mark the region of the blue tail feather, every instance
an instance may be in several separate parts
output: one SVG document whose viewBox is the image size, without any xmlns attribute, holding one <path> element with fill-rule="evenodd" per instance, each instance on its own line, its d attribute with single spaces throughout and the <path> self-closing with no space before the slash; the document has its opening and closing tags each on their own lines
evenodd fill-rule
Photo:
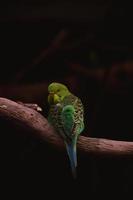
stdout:
<svg viewBox="0 0 133 200">
<path fill-rule="evenodd" d="M 69 157 L 72 173 L 74 178 L 76 178 L 76 174 L 77 160 L 76 148 L 76 144 L 70 143 L 66 143 L 65 142 L 67 151 Z"/>
</svg>

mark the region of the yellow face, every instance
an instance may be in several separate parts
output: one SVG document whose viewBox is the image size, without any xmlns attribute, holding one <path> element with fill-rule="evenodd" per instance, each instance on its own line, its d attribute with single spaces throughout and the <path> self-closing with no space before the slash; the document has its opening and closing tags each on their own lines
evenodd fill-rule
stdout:
<svg viewBox="0 0 133 200">
<path fill-rule="evenodd" d="M 51 83 L 48 88 L 49 95 L 48 96 L 48 100 L 49 104 L 56 104 L 62 101 L 65 96 L 71 93 L 69 92 L 68 88 L 64 85 L 59 83 Z"/>
</svg>

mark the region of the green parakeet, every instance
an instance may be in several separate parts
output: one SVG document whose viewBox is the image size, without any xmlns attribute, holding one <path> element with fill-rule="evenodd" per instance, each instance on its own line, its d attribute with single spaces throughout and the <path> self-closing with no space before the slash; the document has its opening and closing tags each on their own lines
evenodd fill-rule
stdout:
<svg viewBox="0 0 133 200">
<path fill-rule="evenodd" d="M 50 107 L 48 119 L 49 122 L 53 125 L 57 132 L 62 138 L 64 140 L 69 158 L 73 176 L 76 177 L 77 158 L 76 151 L 76 145 L 79 134 L 83 131 L 84 127 L 84 112 L 83 105 L 80 99 L 71 93 L 66 86 L 60 83 L 58 83 L 52 82 L 48 87 L 49 96 L 48 94 L 48 100 Z"/>
</svg>

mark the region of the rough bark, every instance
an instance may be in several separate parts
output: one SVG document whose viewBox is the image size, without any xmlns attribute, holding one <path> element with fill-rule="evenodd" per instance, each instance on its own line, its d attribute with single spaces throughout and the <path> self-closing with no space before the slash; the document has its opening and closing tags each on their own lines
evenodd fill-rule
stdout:
<svg viewBox="0 0 133 200">
<path fill-rule="evenodd" d="M 41 138 L 45 141 L 52 145 L 54 145 L 59 148 L 64 148 L 64 146 L 63 142 L 57 134 L 53 128 L 48 122 L 47 119 L 35 110 L 28 107 L 23 104 L 20 104 L 5 98 L 0 98 L 0 116 L 1 118 L 10 120 L 12 124 L 13 123 L 19 124 Z M 97 138 L 93 138 L 82 136 L 80 136 L 78 140 L 78 150 L 83 152 L 83 153 L 99 155 L 124 156 L 129 156 L 127 155 L 133 156 L 133 142 L 119 141 L 104 139 Z"/>
</svg>

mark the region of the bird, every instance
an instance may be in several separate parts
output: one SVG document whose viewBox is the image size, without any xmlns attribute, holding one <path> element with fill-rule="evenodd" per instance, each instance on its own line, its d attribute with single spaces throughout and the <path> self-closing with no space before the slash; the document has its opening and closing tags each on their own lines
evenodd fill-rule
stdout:
<svg viewBox="0 0 133 200">
<path fill-rule="evenodd" d="M 48 97 L 49 109 L 48 120 L 50 124 L 54 127 L 57 133 L 62 139 L 63 140 L 66 147 L 67 152 L 69 160 L 70 160 L 70 165 L 73 177 L 76 178 L 77 176 L 76 167 L 77 169 L 77 142 L 79 135 L 84 129 L 84 108 L 82 103 L 80 99 L 72 93 L 70 91 L 67 86 L 61 83 L 53 82 L 48 85 Z"/>
</svg>

